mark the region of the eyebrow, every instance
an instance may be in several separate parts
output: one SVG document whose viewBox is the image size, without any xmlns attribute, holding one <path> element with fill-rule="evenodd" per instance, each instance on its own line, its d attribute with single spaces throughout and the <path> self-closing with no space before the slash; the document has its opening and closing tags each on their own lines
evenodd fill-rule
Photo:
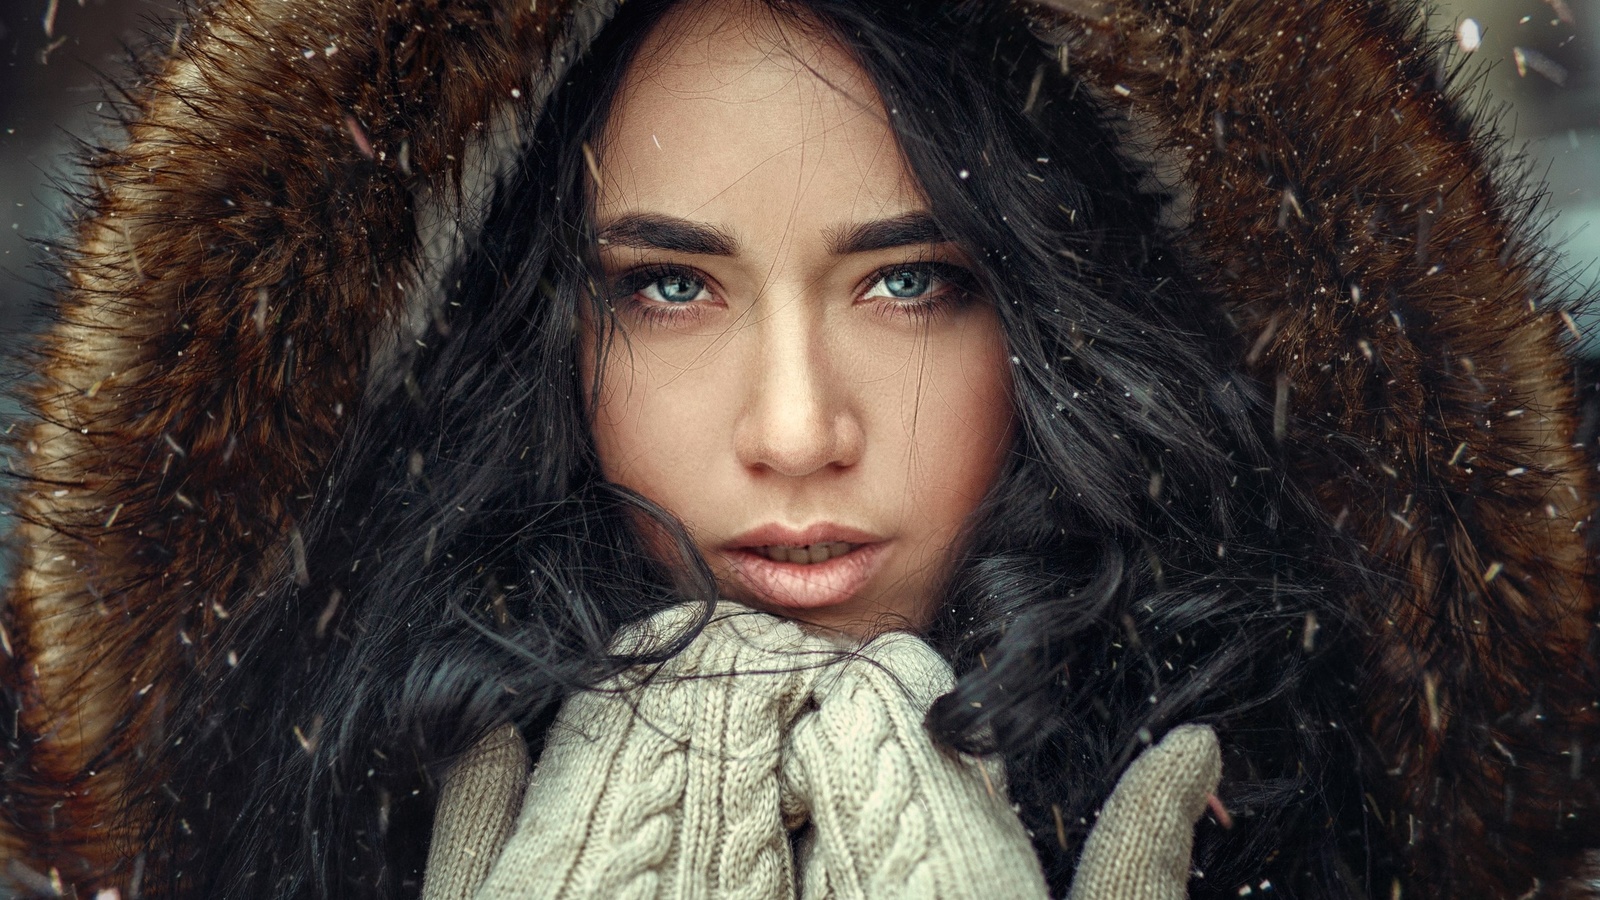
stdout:
<svg viewBox="0 0 1600 900">
<path fill-rule="evenodd" d="M 601 229 L 598 236 L 601 243 L 607 245 L 715 256 L 732 256 L 738 253 L 738 240 L 721 229 L 675 217 L 647 214 L 636 214 L 622 217 Z M 914 212 L 897 217 L 828 230 L 826 237 L 830 251 L 836 256 L 880 251 L 897 247 L 946 243 L 950 239 L 929 213 Z"/>
<path fill-rule="evenodd" d="M 914 212 L 898 217 L 865 223 L 838 230 L 828 236 L 830 247 L 835 256 L 872 252 L 906 246 L 947 243 L 951 240 L 930 214 L 923 212 Z"/>
<path fill-rule="evenodd" d="M 674 252 L 719 256 L 731 256 L 736 254 L 737 242 L 732 236 L 717 228 L 673 217 L 643 214 L 625 216 L 602 228 L 598 236 L 601 243 L 641 249 L 656 249 Z"/>
</svg>

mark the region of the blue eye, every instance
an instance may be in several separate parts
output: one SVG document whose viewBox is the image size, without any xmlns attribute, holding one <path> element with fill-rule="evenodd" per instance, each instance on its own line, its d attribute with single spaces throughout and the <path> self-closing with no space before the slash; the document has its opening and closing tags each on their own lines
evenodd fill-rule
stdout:
<svg viewBox="0 0 1600 900">
<path fill-rule="evenodd" d="M 686 273 L 676 272 L 662 275 L 641 286 L 640 291 L 648 300 L 673 304 L 681 304 L 693 301 L 705 292 L 705 282 Z"/>
<path fill-rule="evenodd" d="M 933 272 L 926 269 L 908 269 L 886 273 L 869 292 L 869 296 L 886 296 L 898 299 L 912 299 L 920 297 L 928 293 L 937 279 Z M 881 285 L 883 293 L 879 294 L 877 289 Z"/>
<path fill-rule="evenodd" d="M 877 301 L 877 306 L 887 313 L 917 320 L 926 320 L 955 309 L 980 296 L 973 273 L 961 266 L 942 262 L 912 260 L 881 268 L 871 277 L 871 284 L 862 299 Z"/>
<path fill-rule="evenodd" d="M 963 293 L 970 276 L 957 267 L 939 263 L 914 263 L 881 269 L 866 294 L 866 298 L 883 298 L 898 301 L 929 301 L 949 295 Z"/>
</svg>

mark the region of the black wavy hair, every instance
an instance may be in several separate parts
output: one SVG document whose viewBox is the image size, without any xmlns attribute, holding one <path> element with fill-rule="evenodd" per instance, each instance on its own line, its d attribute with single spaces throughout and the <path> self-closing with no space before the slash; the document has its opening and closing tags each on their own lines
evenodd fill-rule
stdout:
<svg viewBox="0 0 1600 900">
<path fill-rule="evenodd" d="M 1214 297 L 1190 279 L 1162 219 L 1165 200 L 1123 150 L 1129 142 L 1023 14 L 1002 3 L 761 0 L 790 23 L 822 29 L 853 53 L 881 94 L 891 127 L 940 224 L 969 254 L 1010 345 L 1018 431 L 1005 471 L 973 519 L 939 616 L 925 636 L 956 666 L 958 686 L 931 709 L 926 726 L 947 747 L 998 755 L 1053 890 L 1064 895 L 1093 817 L 1128 761 L 1175 724 L 1204 721 L 1218 730 L 1226 760 L 1221 799 L 1234 813 L 1231 830 L 1205 818 L 1198 829 L 1192 897 L 1231 897 L 1266 880 L 1293 897 L 1356 897 L 1383 883 L 1384 856 L 1368 847 L 1353 740 L 1341 726 L 1354 706 L 1355 634 L 1303 556 L 1337 538 L 1286 481 L 1262 393 L 1230 368 L 1241 350 Z M 484 226 L 448 279 L 445 307 L 406 370 L 357 414 L 303 533 L 306 571 L 271 587 L 270 601 L 229 624 L 233 659 L 196 674 L 173 700 L 168 732 L 184 736 L 151 749 L 161 768 L 201 774 L 210 791 L 169 798 L 148 845 L 178 848 L 148 869 L 183 897 L 392 897 L 417 893 L 437 779 L 458 754 L 500 723 L 515 722 L 536 755 L 561 699 L 639 661 L 606 653 L 615 630 L 673 602 L 714 602 L 717 585 L 670 513 L 602 480 L 590 440 L 576 354 L 592 268 L 584 148 L 602 129 L 613 93 L 646 33 L 675 0 L 630 0 L 552 94 L 518 168 L 500 184 Z M 678 541 L 679 564 L 669 571 L 644 549 L 630 521 L 650 516 Z M 659 660 L 684 646 L 690 631 L 649 657 Z"/>
</svg>

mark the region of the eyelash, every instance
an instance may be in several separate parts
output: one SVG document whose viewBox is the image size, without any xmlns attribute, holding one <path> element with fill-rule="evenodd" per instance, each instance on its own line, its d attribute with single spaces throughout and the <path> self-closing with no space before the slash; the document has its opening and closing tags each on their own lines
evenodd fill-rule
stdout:
<svg viewBox="0 0 1600 900">
<path fill-rule="evenodd" d="M 873 299 L 887 301 L 891 314 L 919 324 L 933 322 L 966 304 L 977 296 L 976 278 L 971 271 L 958 265 L 928 261 L 916 261 L 895 264 L 881 268 L 869 275 L 865 282 L 867 291 L 893 275 L 909 271 L 929 273 L 941 285 L 941 289 L 919 298 L 899 298 L 882 297 Z"/>
<path fill-rule="evenodd" d="M 916 323 L 932 322 L 970 301 L 976 294 L 974 273 L 963 267 L 946 263 L 918 261 L 897 263 L 881 267 L 866 278 L 857 293 L 863 295 L 882 281 L 893 275 L 908 271 L 927 272 L 943 285 L 942 289 L 923 297 L 898 300 L 888 297 L 871 298 L 876 301 L 887 301 L 888 314 Z M 678 324 L 690 321 L 699 314 L 693 301 L 670 305 L 637 300 L 638 292 L 665 278 L 677 275 L 701 282 L 708 291 L 712 280 L 691 267 L 675 265 L 651 265 L 624 272 L 609 285 L 610 304 L 615 307 L 621 304 L 650 325 Z"/>
<path fill-rule="evenodd" d="M 610 285 L 610 301 L 612 306 L 625 305 L 627 310 L 644 319 L 647 324 L 653 325 L 687 321 L 696 315 L 690 311 L 693 304 L 687 302 L 676 306 L 644 302 L 637 299 L 639 292 L 654 283 L 670 276 L 682 276 L 701 282 L 709 288 L 710 280 L 690 267 L 667 265 L 655 265 L 638 268 L 624 273 Z"/>
</svg>

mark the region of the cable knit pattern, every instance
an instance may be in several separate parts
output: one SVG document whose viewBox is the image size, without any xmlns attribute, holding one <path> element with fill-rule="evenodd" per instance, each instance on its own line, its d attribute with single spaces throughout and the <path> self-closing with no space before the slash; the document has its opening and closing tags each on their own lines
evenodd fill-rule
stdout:
<svg viewBox="0 0 1600 900">
<path fill-rule="evenodd" d="M 810 814 L 813 825 L 802 846 L 801 896 L 807 900 L 842 900 L 846 898 L 1044 898 L 1048 893 L 1026 833 L 1009 806 L 999 768 L 939 751 L 921 725 L 928 706 L 955 683 L 948 665 L 930 647 L 908 634 L 889 634 L 869 643 L 853 657 L 830 668 L 815 684 L 816 709 L 801 717 L 790 730 L 782 770 L 786 788 Z"/>
<path fill-rule="evenodd" d="M 793 896 L 793 863 L 779 806 L 777 767 L 782 735 L 808 698 L 818 667 L 839 652 L 824 640 L 806 635 L 794 623 L 724 605 L 699 638 L 657 670 L 629 672 L 596 690 L 575 696 L 562 707 L 529 785 L 520 821 L 478 896 L 482 898 L 630 898 L 675 897 L 779 898 Z M 619 638 L 618 648 L 633 652 L 670 636 L 691 622 L 696 609 L 678 606 Z"/>
<path fill-rule="evenodd" d="M 1009 805 L 1000 766 L 941 751 L 921 726 L 928 706 L 954 685 L 950 668 L 932 649 L 910 634 L 885 634 L 852 653 L 785 620 L 727 605 L 684 652 L 655 671 L 633 671 L 564 704 L 528 786 L 514 833 L 504 836 L 526 768 L 526 751 L 511 752 L 498 731 L 457 766 L 441 795 L 423 900 L 555 898 L 739 898 L 743 900 L 879 900 L 883 898 L 1044 898 L 1046 888 L 1027 835 Z M 1119 783 L 1089 838 L 1071 900 L 1179 900 L 1186 892 L 1193 826 L 1221 770 L 1215 737 L 1209 728 L 1186 725 L 1140 756 Z M 619 638 L 617 648 L 632 653 L 670 636 L 693 620 L 694 608 L 671 609 Z M 791 853 L 788 833 L 800 830 L 798 864 Z"/>
</svg>

